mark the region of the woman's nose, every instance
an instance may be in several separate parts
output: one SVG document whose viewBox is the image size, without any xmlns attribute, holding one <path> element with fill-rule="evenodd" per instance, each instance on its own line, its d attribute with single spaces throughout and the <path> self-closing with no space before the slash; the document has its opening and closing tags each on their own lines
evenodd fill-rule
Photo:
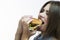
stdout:
<svg viewBox="0 0 60 40">
<path fill-rule="evenodd" d="M 44 13 L 40 13 L 38 17 L 40 20 L 40 18 L 44 18 L 45 16 L 45 14 Z"/>
</svg>

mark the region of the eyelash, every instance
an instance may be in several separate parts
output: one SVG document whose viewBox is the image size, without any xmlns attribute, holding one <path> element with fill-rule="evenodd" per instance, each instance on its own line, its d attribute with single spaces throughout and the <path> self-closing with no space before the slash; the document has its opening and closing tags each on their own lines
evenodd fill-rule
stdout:
<svg viewBox="0 0 60 40">
<path fill-rule="evenodd" d="M 46 11 L 46 14 L 49 15 L 49 11 Z"/>
<path fill-rule="evenodd" d="M 46 12 L 46 15 L 49 15 L 49 12 Z"/>
</svg>

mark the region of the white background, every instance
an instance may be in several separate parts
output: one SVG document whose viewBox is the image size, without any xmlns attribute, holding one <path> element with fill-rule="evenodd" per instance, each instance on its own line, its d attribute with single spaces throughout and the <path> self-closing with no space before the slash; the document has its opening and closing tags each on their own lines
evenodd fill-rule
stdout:
<svg viewBox="0 0 60 40">
<path fill-rule="evenodd" d="M 32 15 L 32 16 L 37 18 L 37 17 L 42 6 L 46 1 L 49 1 L 47 0 L 0 0 L 0 40 L 14 40 L 16 31 L 18 26 L 18 23 L 21 17 L 25 15 Z"/>
</svg>

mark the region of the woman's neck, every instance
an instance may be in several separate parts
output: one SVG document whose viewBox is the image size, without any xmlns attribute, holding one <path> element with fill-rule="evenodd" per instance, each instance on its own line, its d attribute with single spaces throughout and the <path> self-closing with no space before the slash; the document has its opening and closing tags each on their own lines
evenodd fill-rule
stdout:
<svg viewBox="0 0 60 40">
<path fill-rule="evenodd" d="M 42 30 L 41 35 L 44 35 L 46 33 L 43 31 Z"/>
</svg>

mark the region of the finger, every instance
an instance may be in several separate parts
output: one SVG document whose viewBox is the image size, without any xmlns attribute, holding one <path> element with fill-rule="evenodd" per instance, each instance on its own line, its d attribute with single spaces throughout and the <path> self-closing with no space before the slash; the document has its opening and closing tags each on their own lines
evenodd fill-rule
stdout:
<svg viewBox="0 0 60 40">
<path fill-rule="evenodd" d="M 34 16 L 30 15 L 25 15 L 22 17 L 28 17 L 32 18 Z"/>
<path fill-rule="evenodd" d="M 23 29 L 28 29 L 29 26 L 26 22 L 22 22 Z"/>
<path fill-rule="evenodd" d="M 26 17 L 26 15 L 22 17 L 22 19 L 27 18 L 32 18 L 32 16 L 27 15 Z"/>
<path fill-rule="evenodd" d="M 32 19 L 32 17 L 30 16 L 23 16 L 21 19 L 21 20 L 26 22 L 28 25 L 29 23 Z"/>
</svg>

